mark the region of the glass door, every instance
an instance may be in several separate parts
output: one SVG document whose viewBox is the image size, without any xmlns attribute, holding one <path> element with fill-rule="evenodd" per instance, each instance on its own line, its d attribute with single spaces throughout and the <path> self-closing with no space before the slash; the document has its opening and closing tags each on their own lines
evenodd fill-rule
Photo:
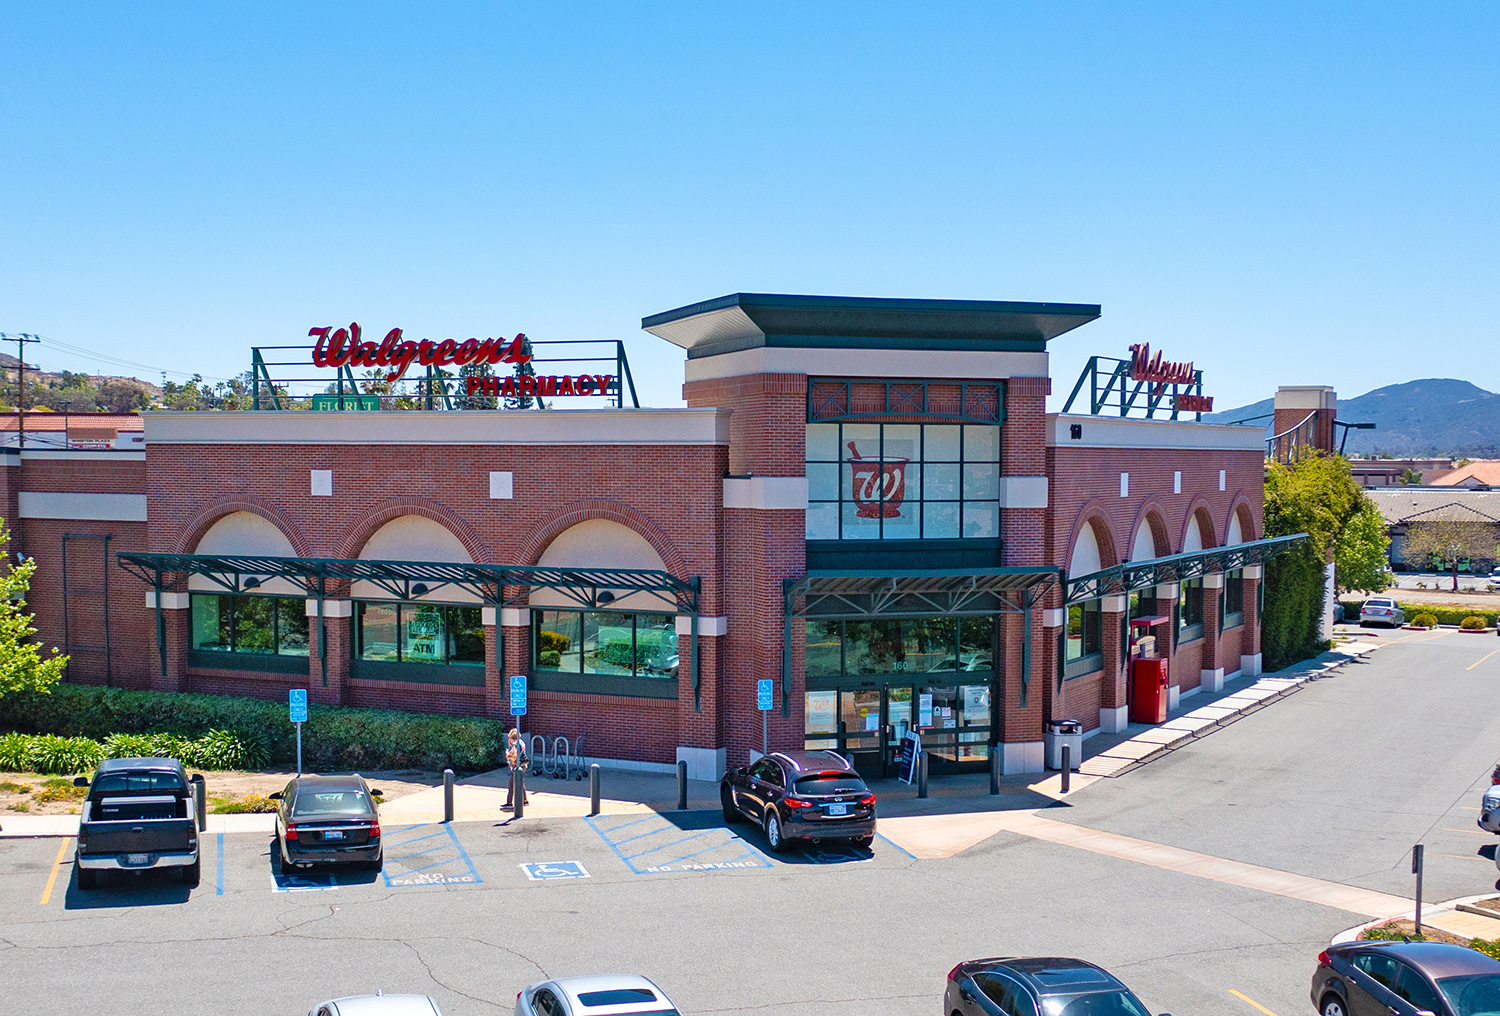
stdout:
<svg viewBox="0 0 1500 1016">
<path fill-rule="evenodd" d="M 858 769 L 869 771 L 883 771 L 882 732 L 882 704 L 883 694 L 881 688 L 863 688 L 839 691 L 839 738 L 842 742 L 842 753 Z"/>
</svg>

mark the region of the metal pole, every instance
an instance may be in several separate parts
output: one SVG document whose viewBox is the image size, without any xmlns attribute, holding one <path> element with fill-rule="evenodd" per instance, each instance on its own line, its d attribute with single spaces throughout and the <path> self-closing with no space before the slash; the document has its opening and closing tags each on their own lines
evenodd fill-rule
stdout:
<svg viewBox="0 0 1500 1016">
<path fill-rule="evenodd" d="M 443 775 L 444 799 L 444 823 L 452 823 L 454 816 L 454 784 L 455 774 L 451 768 L 445 768 Z"/>
<path fill-rule="evenodd" d="M 1414 918 L 1414 930 L 1417 935 L 1421 935 L 1422 931 L 1421 918 L 1422 895 L 1423 858 L 1424 848 L 1422 844 L 1418 844 L 1413 847 L 1412 858 L 1412 870 L 1416 877 L 1415 905 Z"/>
<path fill-rule="evenodd" d="M 516 784 L 516 793 L 513 798 L 514 806 L 513 814 L 518 819 L 524 817 L 524 805 L 526 793 L 525 782 L 525 767 L 518 767 L 515 774 Z"/>
<path fill-rule="evenodd" d="M 1067 794 L 1070 789 L 1070 776 L 1072 767 L 1071 750 L 1071 745 L 1066 743 L 1061 746 L 1061 765 L 1062 769 L 1061 780 L 1061 794 Z"/>
<path fill-rule="evenodd" d="M 201 774 L 194 774 L 191 779 L 192 787 L 197 815 L 197 827 L 200 832 L 206 831 L 206 786 L 204 778 Z"/>
<path fill-rule="evenodd" d="M 1000 745 L 991 745 L 989 762 L 990 780 L 990 795 L 996 795 L 1000 794 L 1001 756 Z"/>
<path fill-rule="evenodd" d="M 918 799 L 924 799 L 928 798 L 928 753 L 925 749 L 918 754 Z"/>
<path fill-rule="evenodd" d="M 686 760 L 679 760 L 677 764 L 678 810 L 687 810 L 688 804 L 688 795 L 687 778 L 688 767 Z"/>
<path fill-rule="evenodd" d="M 590 764 L 590 816 L 599 816 L 601 809 L 600 803 L 601 795 L 601 768 L 598 763 Z"/>
<path fill-rule="evenodd" d="M 296 729 L 297 751 L 297 774 L 299 778 L 302 774 L 302 722 L 295 723 Z"/>
<path fill-rule="evenodd" d="M 763 747 L 762 754 L 768 754 L 768 720 L 767 716 L 768 710 L 761 710 L 763 722 Z"/>
</svg>

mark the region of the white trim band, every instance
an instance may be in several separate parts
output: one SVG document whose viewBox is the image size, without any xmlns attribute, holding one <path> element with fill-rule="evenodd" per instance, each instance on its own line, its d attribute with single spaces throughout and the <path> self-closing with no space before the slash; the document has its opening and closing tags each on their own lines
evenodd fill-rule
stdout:
<svg viewBox="0 0 1500 1016">
<path fill-rule="evenodd" d="M 723 616 L 712 617 L 700 616 L 698 620 L 698 636 L 724 636 L 727 632 L 727 617 Z M 692 622 L 691 615 L 677 615 L 675 624 L 677 635 L 682 636 L 689 636 L 692 632 Z"/>
<path fill-rule="evenodd" d="M 347 618 L 352 616 L 353 601 L 348 599 L 338 599 L 324 598 L 323 603 L 323 619 Z M 318 601 L 316 597 L 306 598 L 306 616 L 316 618 L 318 614 Z"/>
<path fill-rule="evenodd" d="M 36 492 L 20 491 L 18 495 L 18 508 L 21 519 L 44 519 L 81 521 L 147 522 L 147 495 L 141 494 L 50 492 Z"/>
<path fill-rule="evenodd" d="M 529 628 L 531 623 L 531 612 L 529 608 L 504 607 L 499 609 L 499 627 L 510 627 Z M 488 625 L 494 625 L 496 621 L 495 608 L 486 606 L 482 611 L 482 623 Z"/>
<path fill-rule="evenodd" d="M 161 596 L 161 610 L 187 610 L 190 606 L 190 594 L 177 592 L 163 592 Z M 146 606 L 150 609 L 156 609 L 156 590 L 146 590 Z"/>
<path fill-rule="evenodd" d="M 806 477 L 750 477 L 726 477 L 723 482 L 723 506 L 727 509 L 793 510 L 806 510 L 808 506 L 808 482 Z"/>
<path fill-rule="evenodd" d="M 1047 508 L 1049 503 L 1049 482 L 1047 476 L 1001 476 L 999 482 L 999 507 L 1004 508 Z"/>
</svg>

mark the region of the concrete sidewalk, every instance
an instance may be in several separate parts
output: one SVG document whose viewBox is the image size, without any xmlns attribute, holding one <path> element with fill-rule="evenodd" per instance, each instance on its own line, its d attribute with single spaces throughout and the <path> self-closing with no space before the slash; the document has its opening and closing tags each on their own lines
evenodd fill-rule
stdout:
<svg viewBox="0 0 1500 1016">
<path fill-rule="evenodd" d="M 1425 928 L 1430 927 L 1461 938 L 1493 940 L 1500 939 L 1500 913 L 1483 910 L 1473 906 L 1475 901 L 1496 898 L 1494 892 L 1489 894 L 1460 898 L 1440 903 L 1424 904 L 1421 924 Z M 1347 929 L 1333 938 L 1332 944 L 1355 941 L 1365 929 L 1396 919 L 1412 919 L 1415 912 L 1410 900 L 1404 911 Z"/>
</svg>

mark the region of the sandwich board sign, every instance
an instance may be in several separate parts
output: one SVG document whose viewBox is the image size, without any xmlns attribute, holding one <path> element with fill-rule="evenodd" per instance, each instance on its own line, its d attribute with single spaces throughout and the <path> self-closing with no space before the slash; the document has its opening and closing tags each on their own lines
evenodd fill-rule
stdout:
<svg viewBox="0 0 1500 1016">
<path fill-rule="evenodd" d="M 899 779 L 909 785 L 913 783 L 916 773 L 917 761 L 920 751 L 920 736 L 916 731 L 908 732 L 902 742 L 899 760 Z"/>
</svg>

